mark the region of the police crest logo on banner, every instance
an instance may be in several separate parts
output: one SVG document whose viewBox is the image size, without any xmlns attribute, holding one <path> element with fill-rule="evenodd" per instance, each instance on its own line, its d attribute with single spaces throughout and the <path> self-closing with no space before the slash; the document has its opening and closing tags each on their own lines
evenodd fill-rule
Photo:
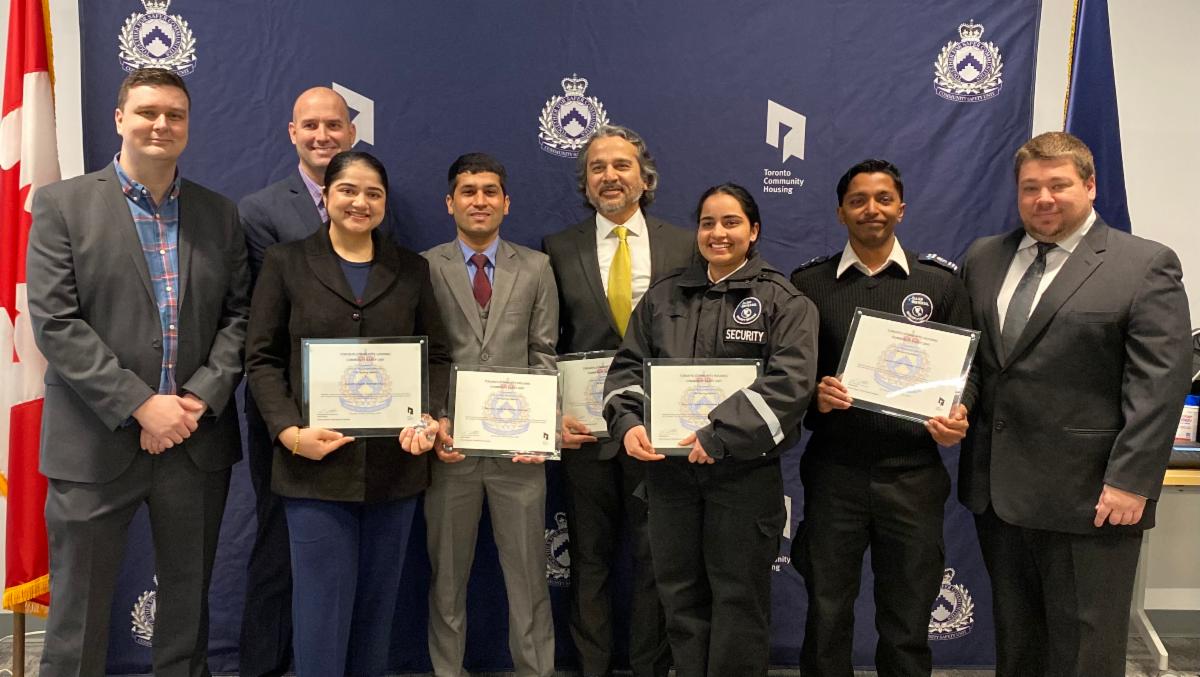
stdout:
<svg viewBox="0 0 1200 677">
<path fill-rule="evenodd" d="M 131 629 L 132 640 L 139 645 L 147 647 L 152 646 L 156 613 L 157 575 L 154 575 L 153 582 L 155 587 L 140 594 L 131 611 L 132 624 Z"/>
<path fill-rule="evenodd" d="M 545 151 L 556 156 L 576 158 L 584 145 L 600 125 L 609 123 L 602 103 L 594 96 L 584 96 L 589 83 L 587 79 L 573 74 L 560 81 L 564 94 L 552 96 L 543 107 L 539 120 L 539 145 Z"/>
<path fill-rule="evenodd" d="M 957 572 L 952 568 L 945 568 L 939 594 L 934 603 L 929 624 L 928 639 L 932 641 L 940 641 L 956 639 L 969 634 L 973 628 L 975 620 L 973 615 L 974 605 L 971 595 L 964 585 L 952 582 Z"/>
<path fill-rule="evenodd" d="M 547 562 L 546 576 L 550 585 L 554 587 L 567 587 L 570 582 L 570 566 L 568 521 L 565 512 L 557 512 L 554 517 L 557 528 L 545 530 L 545 546 Z"/>
<path fill-rule="evenodd" d="M 196 64 L 196 40 L 187 22 L 179 15 L 170 15 L 166 13 L 171 0 L 141 0 L 146 13 L 134 12 L 125 22 L 118 36 L 119 58 L 122 68 L 129 72 L 146 67 L 155 67 L 171 70 L 181 76 L 186 76 L 194 71 Z"/>
<path fill-rule="evenodd" d="M 935 92 L 942 98 L 956 102 L 977 102 L 997 97 L 1003 84 L 1002 73 L 1003 66 L 1001 53 L 994 43 L 980 41 L 985 27 L 971 20 L 958 26 L 960 40 L 947 43 L 935 61 Z"/>
</svg>

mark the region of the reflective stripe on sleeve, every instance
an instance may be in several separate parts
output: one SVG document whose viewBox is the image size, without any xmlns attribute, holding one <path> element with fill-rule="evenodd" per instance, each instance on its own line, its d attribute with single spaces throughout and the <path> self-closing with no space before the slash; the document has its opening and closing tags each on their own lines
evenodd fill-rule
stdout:
<svg viewBox="0 0 1200 677">
<path fill-rule="evenodd" d="M 619 388 L 609 393 L 603 400 L 602 406 L 606 407 L 612 398 L 626 392 L 633 392 L 640 395 L 644 398 L 645 394 L 643 388 L 638 385 L 633 385 Z"/>
<path fill-rule="evenodd" d="M 761 394 L 747 388 L 743 388 L 742 392 L 766 424 L 775 444 L 779 444 L 784 438 L 781 425 L 778 419 L 765 401 Z"/>
</svg>

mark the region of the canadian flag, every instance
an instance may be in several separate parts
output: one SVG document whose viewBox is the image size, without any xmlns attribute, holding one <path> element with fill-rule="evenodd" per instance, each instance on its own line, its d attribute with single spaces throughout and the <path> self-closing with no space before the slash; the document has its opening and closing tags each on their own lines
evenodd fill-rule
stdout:
<svg viewBox="0 0 1200 677">
<path fill-rule="evenodd" d="M 59 179 L 52 83 L 49 26 L 46 0 L 11 0 L 4 86 L 0 123 L 0 454 L 0 470 L 7 470 L 7 475 L 0 475 L 0 487 L 8 498 L 4 608 L 23 613 L 44 614 L 49 603 L 48 553 L 43 513 L 46 493 L 46 479 L 37 471 L 45 361 L 35 345 L 28 315 L 25 262 L 33 195 L 38 188 Z"/>
</svg>

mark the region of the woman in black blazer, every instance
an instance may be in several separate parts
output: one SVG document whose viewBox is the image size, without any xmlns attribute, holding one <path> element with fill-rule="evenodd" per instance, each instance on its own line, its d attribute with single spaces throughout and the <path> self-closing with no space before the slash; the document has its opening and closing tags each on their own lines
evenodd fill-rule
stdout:
<svg viewBox="0 0 1200 677">
<path fill-rule="evenodd" d="M 284 498 L 292 558 L 295 665 L 298 675 L 384 675 L 402 565 L 418 496 L 429 482 L 428 452 L 445 406 L 450 358 L 448 343 L 432 291 L 427 264 L 421 256 L 398 247 L 376 230 L 384 215 L 388 182 L 383 164 L 369 154 L 349 150 L 334 157 L 327 168 L 323 193 L 330 219 L 328 225 L 304 240 L 269 247 L 253 296 L 246 359 L 250 387 L 275 444 L 271 489 Z M 352 438 L 332 430 L 304 426 L 300 339 L 428 335 L 430 405 L 435 417 L 424 411 L 425 429 L 406 428 L 398 438 Z"/>
</svg>

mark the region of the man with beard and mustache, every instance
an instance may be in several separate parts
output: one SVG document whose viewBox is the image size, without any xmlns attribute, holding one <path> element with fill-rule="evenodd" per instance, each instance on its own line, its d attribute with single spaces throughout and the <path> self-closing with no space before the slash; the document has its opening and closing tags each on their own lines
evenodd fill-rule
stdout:
<svg viewBox="0 0 1200 677">
<path fill-rule="evenodd" d="M 619 347 L 633 309 L 652 282 L 689 263 L 696 249 L 694 235 L 642 212 L 653 200 L 660 176 L 641 136 L 623 126 L 601 125 L 581 151 L 577 164 L 578 188 L 595 214 L 543 241 L 543 250 L 550 256 L 560 295 L 559 353 L 614 350 Z M 634 581 L 629 626 L 629 663 L 635 677 L 663 677 L 671 666 L 664 616 L 654 582 L 646 524 L 646 502 L 635 493 L 645 477 L 644 467 L 624 452 L 619 439 L 600 440 L 571 416 L 564 416 L 562 431 L 571 570 L 571 602 L 570 625 L 584 675 L 611 676 L 614 644 L 613 579 L 622 533 L 632 540 Z"/>
<path fill-rule="evenodd" d="M 860 307 L 898 315 L 917 325 L 928 321 L 970 328 L 971 318 L 967 293 L 952 264 L 935 255 L 918 256 L 901 248 L 894 231 L 904 215 L 903 186 L 899 170 L 889 161 L 870 159 L 850 167 L 837 184 L 838 218 L 848 231 L 848 242 L 840 254 L 814 259 L 793 272 L 791 282 L 817 305 L 820 316 L 817 375 L 820 381 L 804 422 L 813 432 L 802 458 L 800 471 L 804 489 L 804 517 L 793 545 L 793 562 L 804 577 L 809 601 L 800 668 L 806 676 L 840 676 L 852 673 L 853 607 L 858 593 L 864 552 L 870 547 L 879 638 L 874 656 L 881 677 L 930 675 L 933 657 L 927 639 L 931 606 L 938 595 L 943 573 L 943 519 L 951 483 L 937 446 L 954 446 L 967 432 L 966 409 L 960 403 L 949 417 L 937 417 L 920 424 L 851 406 L 852 399 L 836 374 L 855 310 Z"/>
</svg>

